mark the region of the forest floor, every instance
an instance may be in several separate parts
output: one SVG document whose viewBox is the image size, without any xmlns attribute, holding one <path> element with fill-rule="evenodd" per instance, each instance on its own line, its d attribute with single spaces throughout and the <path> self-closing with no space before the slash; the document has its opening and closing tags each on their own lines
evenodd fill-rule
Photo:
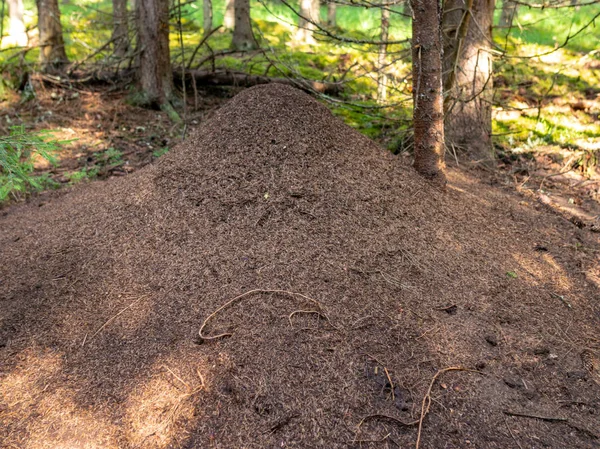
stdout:
<svg viewBox="0 0 600 449">
<path fill-rule="evenodd" d="M 18 118 L 59 130 L 58 138 L 73 139 L 57 168 L 38 166 L 60 184 L 75 184 L 69 189 L 44 193 L 0 211 L 0 447 L 205 448 L 279 447 L 374 448 L 595 448 L 600 444 L 600 302 L 600 235 L 598 231 L 597 174 L 569 169 L 541 150 L 538 158 L 505 160 L 496 172 L 450 161 L 448 190 L 442 193 L 414 173 L 408 157 L 392 155 L 339 121 L 313 99 L 289 87 L 272 86 L 249 89 L 224 105 L 227 95 L 205 95 L 197 112 L 190 113 L 186 140 L 162 113 L 127 106 L 123 92 L 82 92 L 55 88 L 39 93 L 36 107 L 15 104 L 4 112 L 2 123 Z M 106 181 L 74 183 L 101 175 Z"/>
</svg>

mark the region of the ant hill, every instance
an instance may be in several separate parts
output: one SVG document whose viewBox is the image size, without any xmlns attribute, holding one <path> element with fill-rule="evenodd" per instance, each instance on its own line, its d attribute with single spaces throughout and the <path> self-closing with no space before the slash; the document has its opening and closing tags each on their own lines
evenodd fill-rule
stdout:
<svg viewBox="0 0 600 449">
<path fill-rule="evenodd" d="M 154 164 L 127 177 L 89 185 L 6 210 L 0 220 L 0 433 L 3 447 L 194 448 L 360 448 L 365 447 L 488 448 L 527 447 L 596 447 L 600 434 L 600 387 L 597 371 L 600 274 L 597 237 L 531 202 L 452 171 L 448 190 L 442 193 L 414 173 L 411 167 L 336 119 L 324 106 L 298 90 L 279 84 L 246 89 L 218 111 L 192 136 Z"/>
</svg>

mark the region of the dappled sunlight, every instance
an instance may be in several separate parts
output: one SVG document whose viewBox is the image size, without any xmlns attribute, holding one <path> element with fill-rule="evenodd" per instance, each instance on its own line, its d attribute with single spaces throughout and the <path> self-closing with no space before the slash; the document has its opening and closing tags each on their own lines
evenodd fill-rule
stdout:
<svg viewBox="0 0 600 449">
<path fill-rule="evenodd" d="M 194 400 L 206 391 L 207 386 L 206 369 L 201 366 L 184 374 L 177 367 L 177 360 L 159 361 L 150 371 L 154 373 L 147 381 L 137 386 L 132 393 L 126 405 L 126 421 L 127 425 L 126 438 L 133 447 L 149 447 L 166 448 L 173 442 L 176 437 L 181 438 L 180 427 L 195 416 Z M 185 371 L 190 371 L 189 367 L 185 366 Z"/>
<path fill-rule="evenodd" d="M 119 424 L 102 414 L 103 409 L 84 408 L 77 405 L 74 398 L 77 393 L 69 384 L 60 381 L 65 360 L 65 355 L 50 349 L 31 348 L 17 355 L 21 360 L 16 369 L 4 376 L 0 381 L 0 394 L 3 412 L 0 416 L 0 423 L 8 429 L 12 430 L 10 434 L 19 439 L 12 440 L 10 435 L 4 442 L 5 447 L 18 447 L 24 449 L 106 449 L 119 447 L 115 433 Z"/>
</svg>

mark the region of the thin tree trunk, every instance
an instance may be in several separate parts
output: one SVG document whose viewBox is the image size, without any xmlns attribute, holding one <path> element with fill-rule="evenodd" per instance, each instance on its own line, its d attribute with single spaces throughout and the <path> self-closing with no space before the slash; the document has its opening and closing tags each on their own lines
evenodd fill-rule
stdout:
<svg viewBox="0 0 600 449">
<path fill-rule="evenodd" d="M 499 26 L 503 28 L 510 28 L 517 16 L 518 4 L 510 0 L 504 0 L 502 6 L 501 14 L 499 21 Z"/>
<path fill-rule="evenodd" d="M 298 42 L 311 45 L 316 43 L 312 32 L 316 29 L 315 23 L 319 23 L 320 9 L 320 4 L 319 0 L 300 0 L 300 5 L 298 25 L 298 29 L 296 35 L 296 39 Z"/>
<path fill-rule="evenodd" d="M 8 34 L 8 39 L 6 39 L 5 44 L 23 47 L 28 45 L 28 37 L 26 33 L 26 28 L 23 19 L 24 9 L 23 0 L 8 0 L 9 27 Z"/>
<path fill-rule="evenodd" d="M 235 23 L 235 0 L 226 0 L 226 5 L 223 25 L 226 29 L 230 29 L 230 30 L 234 29 Z"/>
<path fill-rule="evenodd" d="M 385 72 L 386 68 L 387 48 L 387 43 L 389 31 L 389 23 L 390 11 L 384 3 L 384 6 L 380 8 L 381 12 L 381 26 L 380 39 L 382 43 L 380 46 L 378 57 L 378 84 L 377 99 L 379 103 L 383 103 L 386 101 L 387 93 L 387 76 Z"/>
<path fill-rule="evenodd" d="M 138 37 L 140 53 L 138 75 L 138 83 L 142 97 L 140 103 L 150 107 L 160 108 L 169 110 L 170 102 L 173 97 L 173 81 L 170 61 L 169 38 L 169 0 L 137 0 Z"/>
<path fill-rule="evenodd" d="M 115 56 L 123 56 L 127 54 L 129 50 L 129 34 L 128 29 L 127 6 L 127 0 L 113 0 L 113 32 L 112 36 Z"/>
<path fill-rule="evenodd" d="M 337 26 L 337 19 L 336 15 L 337 11 L 337 5 L 334 1 L 330 0 L 327 6 L 327 25 L 333 27 Z"/>
<path fill-rule="evenodd" d="M 250 0 L 235 0 L 235 24 L 233 33 L 232 48 L 238 50 L 249 50 L 257 48 L 258 46 L 254 36 L 250 19 Z"/>
<path fill-rule="evenodd" d="M 36 0 L 38 12 L 38 22 L 40 55 L 40 61 L 43 71 L 61 71 L 69 61 L 66 54 L 65 47 L 60 20 L 60 12 L 57 0 Z"/>
<path fill-rule="evenodd" d="M 442 42 L 440 29 L 441 19 L 441 10 L 438 0 L 412 0 L 411 5 L 413 12 L 412 30 L 413 92 L 414 154 L 414 168 L 423 176 L 445 186 L 446 179 L 444 172 L 444 132 L 442 86 Z"/>
<path fill-rule="evenodd" d="M 455 144 L 466 150 L 470 157 L 487 165 L 493 165 L 494 158 L 491 138 L 492 98 L 493 94 L 491 45 L 492 39 L 492 26 L 494 6 L 494 0 L 448 0 L 445 4 L 445 10 L 443 26 L 444 36 L 444 85 L 446 93 L 445 110 L 445 132 L 447 144 Z"/>
<path fill-rule="evenodd" d="M 210 32 L 213 28 L 213 7 L 212 0 L 203 0 L 203 27 L 205 35 Z"/>
</svg>

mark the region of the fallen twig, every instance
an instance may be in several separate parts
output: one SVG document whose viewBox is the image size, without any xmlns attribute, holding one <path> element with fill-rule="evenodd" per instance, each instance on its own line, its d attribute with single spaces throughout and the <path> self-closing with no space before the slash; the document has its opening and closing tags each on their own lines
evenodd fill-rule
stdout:
<svg viewBox="0 0 600 449">
<path fill-rule="evenodd" d="M 228 301 L 208 316 L 204 321 L 199 330 L 199 337 L 203 340 L 213 340 L 225 337 L 231 336 L 231 333 L 223 333 L 212 336 L 208 336 L 204 335 L 203 331 L 210 319 L 211 319 L 220 312 L 236 302 L 255 293 L 265 293 L 286 294 L 292 296 L 298 296 L 307 300 L 313 303 L 320 309 L 322 309 L 321 304 L 316 300 L 305 295 L 298 293 L 285 290 L 269 289 L 254 289 L 237 296 Z M 329 323 L 329 319 L 321 311 L 315 311 L 327 319 Z"/>
<path fill-rule="evenodd" d="M 325 314 L 320 311 L 316 310 L 296 310 L 291 313 L 288 317 L 288 321 L 289 321 L 291 327 L 293 327 L 293 325 L 292 318 L 297 314 L 315 314 L 320 317 L 324 318 L 331 326 L 337 330 L 340 330 L 332 324 L 329 319 Z"/>
<path fill-rule="evenodd" d="M 440 370 L 434 375 L 430 382 L 427 392 L 423 398 L 420 418 L 418 421 L 418 431 L 415 449 L 419 449 L 421 438 L 423 423 L 425 417 L 428 413 L 430 408 L 431 402 L 431 392 L 437 378 L 443 374 L 449 371 L 465 371 L 483 374 L 479 371 L 470 369 L 462 367 L 449 367 Z"/>
<path fill-rule="evenodd" d="M 564 422 L 568 421 L 568 418 L 558 417 L 549 417 L 543 416 L 524 413 L 508 411 L 504 410 L 506 411 L 503 411 L 504 414 L 510 416 L 537 419 L 549 422 Z"/>
<path fill-rule="evenodd" d="M 373 419 L 388 420 L 405 427 L 409 427 L 417 425 L 420 422 L 416 420 L 411 422 L 405 422 L 397 418 L 388 415 L 382 414 L 371 414 L 373 415 L 368 415 L 363 418 L 357 425 L 355 437 L 353 441 L 355 444 L 358 440 L 357 439 L 361 426 L 367 421 Z"/>
<path fill-rule="evenodd" d="M 523 449 L 521 445 L 518 440 L 517 440 L 508 423 L 506 417 L 504 417 L 504 420 L 507 428 L 511 436 L 519 448 L 519 449 Z"/>
<path fill-rule="evenodd" d="M 109 319 L 88 339 L 84 339 L 82 346 L 83 347 L 86 341 L 92 340 L 95 336 L 99 334 L 105 327 L 126 311 L 142 300 L 149 297 L 149 295 L 143 295 L 130 304 L 115 315 L 113 316 Z M 87 338 L 87 333 L 86 336 Z"/>
<path fill-rule="evenodd" d="M 367 356 L 376 362 L 383 367 L 385 373 L 387 378 L 390 385 L 391 395 L 392 401 L 395 401 L 395 396 L 394 389 L 395 387 L 388 370 L 386 366 L 380 361 L 375 357 L 369 354 L 366 354 Z"/>
</svg>

